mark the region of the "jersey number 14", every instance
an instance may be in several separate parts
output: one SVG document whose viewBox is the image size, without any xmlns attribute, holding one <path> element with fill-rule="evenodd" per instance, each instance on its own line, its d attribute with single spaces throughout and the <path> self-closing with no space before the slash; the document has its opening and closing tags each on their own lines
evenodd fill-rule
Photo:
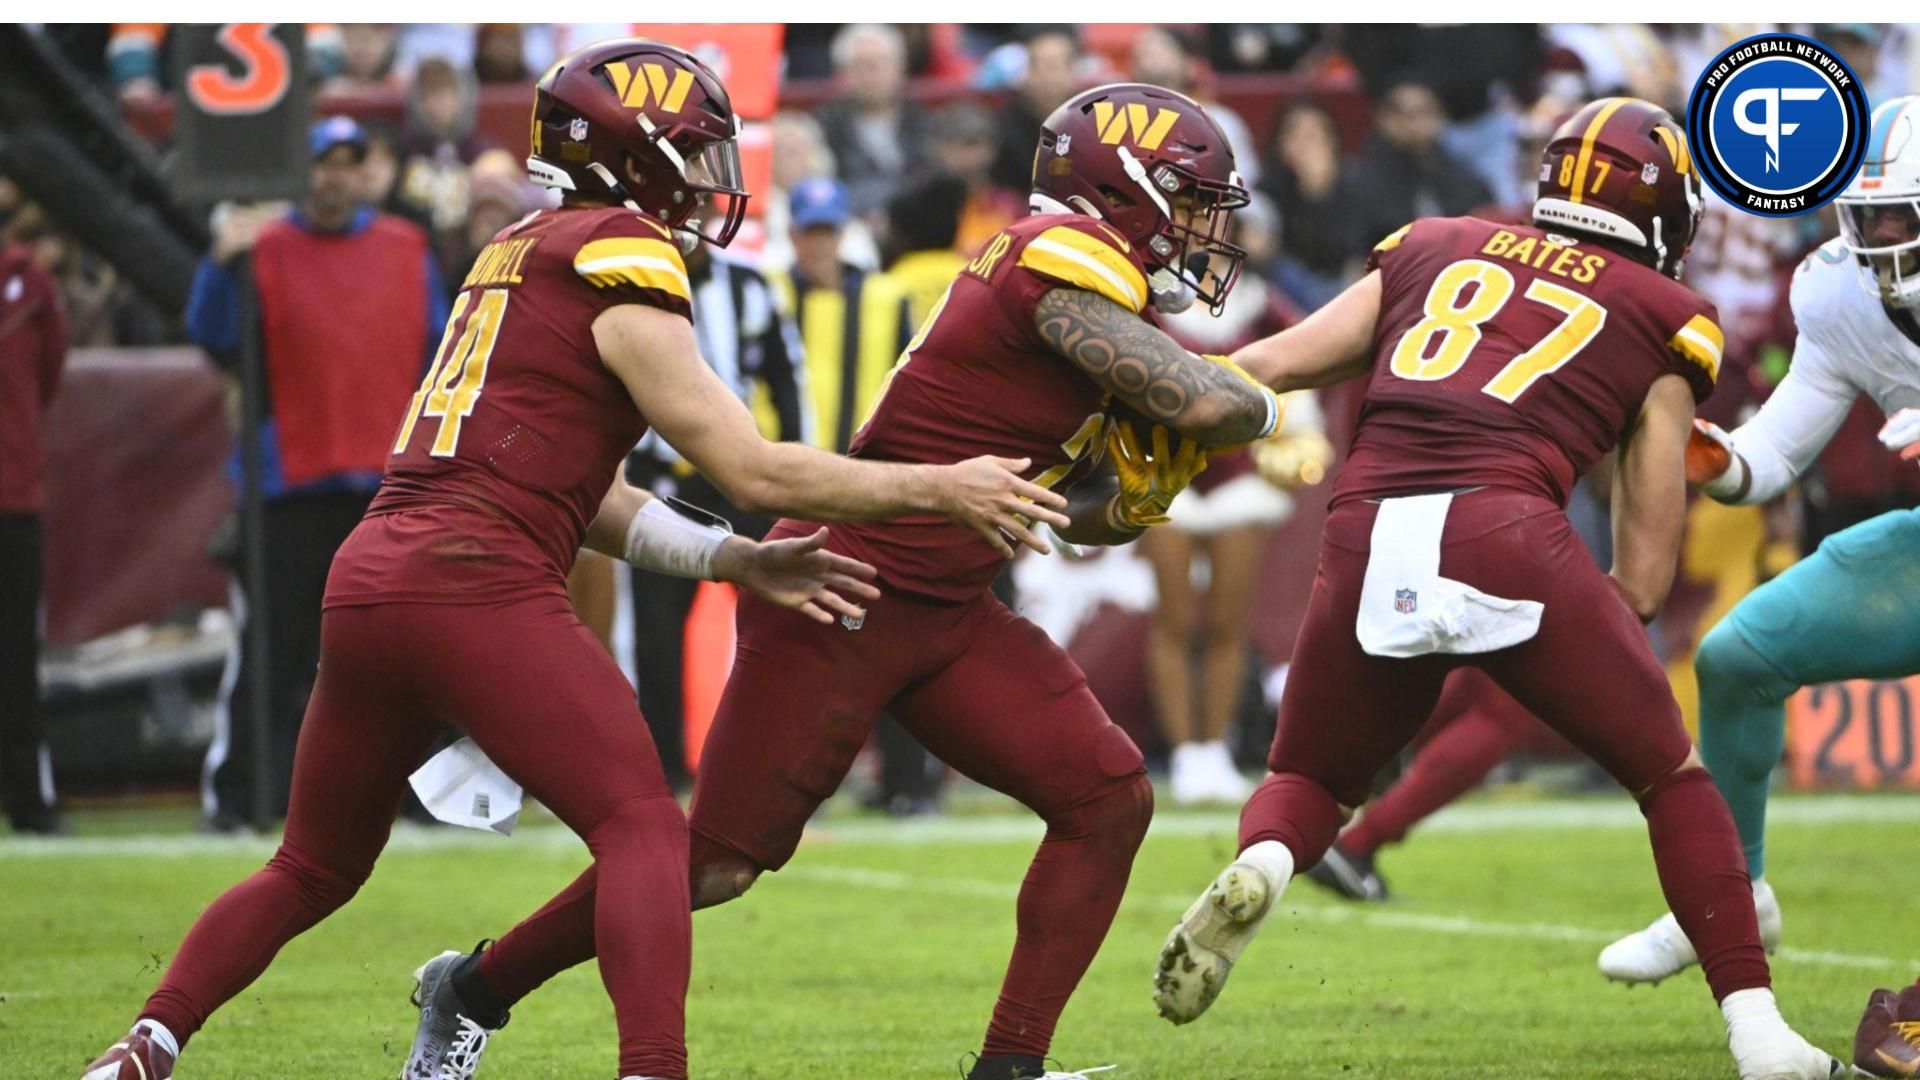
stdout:
<svg viewBox="0 0 1920 1080">
<path fill-rule="evenodd" d="M 1449 378 L 1462 368 L 1482 336 L 1481 327 L 1500 312 L 1516 293 L 1515 278 L 1506 268 L 1486 260 L 1468 259 L 1451 263 L 1436 278 L 1424 302 L 1424 317 L 1402 336 L 1393 352 L 1390 368 L 1394 375 L 1410 380 L 1431 381 Z M 1511 405 L 1538 380 L 1566 365 L 1599 335 L 1606 321 L 1607 310 L 1587 296 L 1540 278 L 1530 282 L 1523 297 L 1561 312 L 1565 318 L 1543 338 L 1507 363 L 1483 388 L 1483 392 Z"/>
<path fill-rule="evenodd" d="M 406 450 L 420 418 L 441 420 L 429 452 L 433 457 L 452 457 L 456 452 L 463 421 L 478 403 L 509 298 L 507 289 L 491 289 L 478 292 L 463 291 L 457 296 L 432 366 L 412 400 L 392 450 L 397 454 Z"/>
</svg>

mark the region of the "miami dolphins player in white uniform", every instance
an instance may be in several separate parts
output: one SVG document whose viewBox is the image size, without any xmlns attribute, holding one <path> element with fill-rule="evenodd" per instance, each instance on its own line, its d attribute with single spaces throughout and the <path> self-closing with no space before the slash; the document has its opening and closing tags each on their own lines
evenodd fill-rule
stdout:
<svg viewBox="0 0 1920 1080">
<path fill-rule="evenodd" d="M 1799 334 L 1789 372 L 1755 416 L 1730 434 L 1699 420 L 1695 440 L 1711 439 L 1729 452 L 1725 470 L 1700 485 L 1705 494 L 1726 504 L 1759 504 L 1781 493 L 1814 462 L 1861 394 L 1870 396 L 1888 418 L 1879 435 L 1885 447 L 1910 459 L 1920 455 L 1920 94 L 1888 100 L 1873 111 L 1865 164 L 1838 200 L 1841 235 L 1807 257 L 1794 274 L 1790 299 Z M 1748 595 L 1702 639 L 1695 662 L 1700 690 L 1700 752 L 1731 809 L 1746 853 L 1763 940 L 1773 949 L 1781 938 L 1780 907 L 1765 880 L 1764 822 L 1770 779 L 1785 744 L 1784 702 L 1799 687 L 1852 678 L 1897 678 L 1920 670 L 1920 509 L 1886 513 L 1826 538 L 1815 553 Z M 1598 965 L 1609 978 L 1630 983 L 1658 982 L 1697 962 L 1696 952 L 1670 913 L 1602 950 Z"/>
</svg>

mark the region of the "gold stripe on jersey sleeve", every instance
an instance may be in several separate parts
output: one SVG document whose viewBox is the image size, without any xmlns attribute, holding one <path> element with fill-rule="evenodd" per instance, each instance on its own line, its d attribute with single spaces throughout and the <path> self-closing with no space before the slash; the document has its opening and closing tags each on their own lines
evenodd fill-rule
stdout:
<svg viewBox="0 0 1920 1080">
<path fill-rule="evenodd" d="M 1723 333 L 1713 320 L 1702 314 L 1696 314 L 1676 332 L 1669 342 L 1669 348 L 1695 363 L 1705 370 L 1710 380 L 1717 380 L 1724 347 Z"/>
<path fill-rule="evenodd" d="M 1028 242 L 1016 264 L 1068 285 L 1095 292 L 1137 314 L 1144 308 L 1148 292 L 1145 276 L 1127 257 L 1099 238 L 1066 226 L 1054 226 Z"/>
<path fill-rule="evenodd" d="M 575 256 L 573 263 L 575 272 L 597 287 L 610 288 L 624 285 L 662 291 L 691 302 L 691 288 L 681 255 L 677 247 L 663 240 L 631 237 L 618 237 L 592 241 L 584 245 Z"/>
<path fill-rule="evenodd" d="M 1401 227 L 1375 245 L 1373 249 L 1374 253 L 1384 253 L 1392 250 L 1400 245 L 1406 238 L 1411 228 L 1411 223 Z"/>
</svg>

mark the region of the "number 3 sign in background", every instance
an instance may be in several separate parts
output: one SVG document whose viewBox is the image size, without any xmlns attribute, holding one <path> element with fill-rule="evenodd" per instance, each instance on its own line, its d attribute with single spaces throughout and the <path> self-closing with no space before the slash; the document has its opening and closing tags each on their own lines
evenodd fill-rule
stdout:
<svg viewBox="0 0 1920 1080">
<path fill-rule="evenodd" d="M 173 157 L 173 180 L 179 193 L 190 200 L 253 199 L 299 196 L 308 186 L 307 138 L 308 106 L 303 27 L 298 24 L 236 24 L 180 24 L 169 32 L 175 36 L 176 85 L 184 89 L 177 102 L 176 128 L 179 150 Z"/>
<path fill-rule="evenodd" d="M 1916 750 L 1915 720 L 1916 702 L 1920 702 L 1920 676 L 1898 681 L 1861 680 L 1810 687 L 1797 692 L 1788 702 L 1789 761 L 1792 786 L 1802 789 L 1831 789 L 1920 788 L 1920 751 Z"/>
</svg>

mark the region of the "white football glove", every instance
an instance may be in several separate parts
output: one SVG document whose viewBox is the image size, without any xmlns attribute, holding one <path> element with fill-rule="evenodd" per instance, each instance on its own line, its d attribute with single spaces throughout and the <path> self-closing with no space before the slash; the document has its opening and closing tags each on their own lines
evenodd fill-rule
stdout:
<svg viewBox="0 0 1920 1080">
<path fill-rule="evenodd" d="M 1878 434 L 1879 439 L 1888 450 L 1897 453 L 1905 460 L 1912 460 L 1920 456 L 1920 408 L 1909 407 L 1900 410 L 1888 418 Z"/>
</svg>

